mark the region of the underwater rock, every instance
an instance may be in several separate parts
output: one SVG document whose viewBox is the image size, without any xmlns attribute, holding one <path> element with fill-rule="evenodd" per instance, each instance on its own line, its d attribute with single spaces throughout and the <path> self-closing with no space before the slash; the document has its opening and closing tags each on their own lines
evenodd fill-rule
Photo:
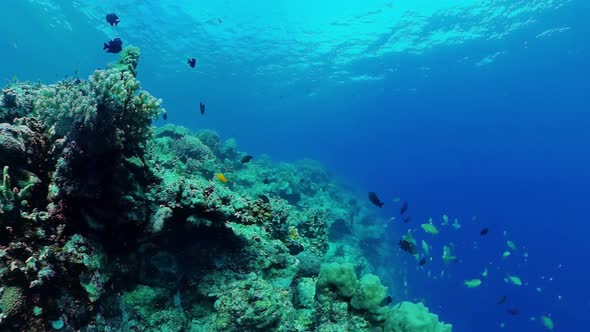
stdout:
<svg viewBox="0 0 590 332">
<path fill-rule="evenodd" d="M 391 309 L 384 325 L 384 332 L 452 332 L 452 325 L 439 322 L 437 315 L 429 312 L 428 308 L 421 303 L 402 302 Z"/>
</svg>

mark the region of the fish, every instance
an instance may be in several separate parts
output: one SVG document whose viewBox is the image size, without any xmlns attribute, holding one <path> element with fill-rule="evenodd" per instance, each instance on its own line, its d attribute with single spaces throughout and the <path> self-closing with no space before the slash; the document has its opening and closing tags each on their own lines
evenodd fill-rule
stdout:
<svg viewBox="0 0 590 332">
<path fill-rule="evenodd" d="M 426 256 L 430 256 L 430 246 L 426 241 L 422 240 L 421 241 L 422 249 L 424 253 Z"/>
<path fill-rule="evenodd" d="M 404 201 L 400 209 L 400 215 L 402 215 L 407 211 L 408 207 L 408 203 L 405 201 Z"/>
<path fill-rule="evenodd" d="M 507 275 L 506 279 L 505 277 L 505 282 L 514 284 L 514 285 L 518 286 L 522 286 L 523 284 L 521 280 L 518 276 Z"/>
<path fill-rule="evenodd" d="M 222 174 L 221 173 L 217 173 L 216 176 L 217 179 L 224 183 L 226 183 L 228 181 L 226 177 Z"/>
<path fill-rule="evenodd" d="M 121 52 L 123 43 L 122 42 L 120 38 L 116 38 L 114 39 L 109 41 L 108 43 L 104 43 L 103 50 L 106 50 L 107 53 L 117 53 Z"/>
<path fill-rule="evenodd" d="M 513 308 L 509 308 L 506 310 L 508 314 L 515 316 L 519 314 L 520 312 L 518 308 L 511 307 Z"/>
<path fill-rule="evenodd" d="M 201 101 L 199 107 L 200 107 L 200 111 L 201 115 L 204 115 L 205 113 L 205 103 L 204 105 Z"/>
<path fill-rule="evenodd" d="M 411 221 L 411 217 L 409 216 L 407 216 L 403 218 L 403 222 L 405 223 L 409 223 Z"/>
<path fill-rule="evenodd" d="M 392 303 L 392 298 L 391 296 L 387 296 L 380 302 L 380 306 L 382 307 L 387 306 Z"/>
<path fill-rule="evenodd" d="M 290 236 L 293 240 L 297 240 L 298 238 L 298 234 L 295 228 L 293 227 L 291 227 L 290 230 Z"/>
<path fill-rule="evenodd" d="M 163 113 L 163 120 L 166 121 L 168 117 L 167 114 L 168 113 Z"/>
<path fill-rule="evenodd" d="M 403 239 L 399 241 L 399 247 L 404 251 L 412 255 L 415 255 L 417 252 L 416 245 L 413 243 L 405 239 Z"/>
<path fill-rule="evenodd" d="M 426 224 L 421 224 L 421 228 L 427 233 L 434 235 L 435 235 L 439 233 L 438 229 L 432 224 L 430 223 L 424 223 Z"/>
<path fill-rule="evenodd" d="M 474 279 L 464 281 L 464 285 L 468 288 L 474 288 L 479 287 L 482 283 L 482 281 L 480 279 L 476 278 Z"/>
<path fill-rule="evenodd" d="M 540 318 L 543 325 L 549 330 L 553 330 L 554 328 L 554 323 L 550 317 L 546 316 L 541 316 Z"/>
<path fill-rule="evenodd" d="M 369 192 L 368 195 L 369 200 L 375 205 L 379 207 L 381 209 L 384 204 L 379 198 L 375 192 Z"/>
<path fill-rule="evenodd" d="M 443 253 L 442 258 L 444 263 L 447 264 L 452 261 L 457 261 L 457 257 L 452 254 L 450 246 L 444 245 L 443 248 Z"/>
<path fill-rule="evenodd" d="M 514 242 L 509 240 L 507 242 L 507 246 L 513 251 L 517 251 L 518 249 Z"/>
<path fill-rule="evenodd" d="M 498 299 L 497 304 L 504 304 L 506 302 L 507 296 L 503 295 Z"/>
<path fill-rule="evenodd" d="M 419 266 L 421 266 L 425 265 L 428 261 L 429 260 L 425 257 L 421 259 L 418 263 Z"/>
<path fill-rule="evenodd" d="M 190 58 L 187 60 L 187 64 L 192 68 L 194 68 L 196 65 L 196 59 L 194 58 Z"/>
<path fill-rule="evenodd" d="M 489 231 L 490 230 L 486 227 L 487 228 L 483 228 L 480 232 L 480 235 L 483 236 L 487 235 Z"/>
<path fill-rule="evenodd" d="M 117 26 L 120 21 L 119 17 L 114 13 L 111 13 L 106 15 L 106 21 L 112 26 Z"/>
<path fill-rule="evenodd" d="M 242 163 L 246 163 L 250 162 L 253 158 L 253 156 L 251 155 L 246 155 L 240 159 L 241 164 Z"/>
</svg>

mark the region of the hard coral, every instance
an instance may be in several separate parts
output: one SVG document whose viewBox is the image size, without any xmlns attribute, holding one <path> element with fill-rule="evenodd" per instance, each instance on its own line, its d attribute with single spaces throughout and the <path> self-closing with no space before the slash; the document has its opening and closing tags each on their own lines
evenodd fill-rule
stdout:
<svg viewBox="0 0 590 332">
<path fill-rule="evenodd" d="M 251 273 L 246 280 L 236 281 L 228 285 L 226 292 L 220 296 L 215 303 L 216 313 L 216 328 L 220 331 L 265 331 L 274 330 L 284 317 L 288 311 L 290 302 L 287 297 L 287 294 L 275 288 L 265 280 Z"/>
</svg>

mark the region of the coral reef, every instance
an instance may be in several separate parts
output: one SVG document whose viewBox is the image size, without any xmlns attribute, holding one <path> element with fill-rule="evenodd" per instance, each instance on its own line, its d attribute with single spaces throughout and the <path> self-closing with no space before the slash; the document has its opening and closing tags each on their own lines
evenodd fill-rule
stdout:
<svg viewBox="0 0 590 332">
<path fill-rule="evenodd" d="M 0 185 L 0 331 L 317 331 L 450 331 L 421 305 L 403 303 L 391 309 L 383 300 L 388 295 L 369 259 L 363 255 L 363 246 L 382 237 L 384 227 L 366 204 L 314 161 L 306 161 L 290 164 L 274 164 L 265 156 L 248 163 L 239 162 L 242 155 L 234 140 L 223 141 L 214 131 L 193 132 L 170 124 L 154 130 L 151 122 L 164 112 L 159 101 L 141 89 L 136 77 L 140 51 L 132 46 L 123 51 L 119 60 L 104 70 L 96 70 L 87 81 L 67 80 L 50 85 L 13 83 L 2 91 L 0 102 L 0 166 L 3 170 Z"/>
</svg>

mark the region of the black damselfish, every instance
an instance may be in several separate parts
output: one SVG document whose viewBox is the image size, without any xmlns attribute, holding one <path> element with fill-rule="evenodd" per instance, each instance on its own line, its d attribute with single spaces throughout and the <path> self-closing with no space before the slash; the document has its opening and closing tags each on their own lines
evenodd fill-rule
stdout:
<svg viewBox="0 0 590 332">
<path fill-rule="evenodd" d="M 369 200 L 375 205 L 381 208 L 384 204 L 379 198 L 375 192 L 369 192 L 368 195 Z"/>
</svg>

